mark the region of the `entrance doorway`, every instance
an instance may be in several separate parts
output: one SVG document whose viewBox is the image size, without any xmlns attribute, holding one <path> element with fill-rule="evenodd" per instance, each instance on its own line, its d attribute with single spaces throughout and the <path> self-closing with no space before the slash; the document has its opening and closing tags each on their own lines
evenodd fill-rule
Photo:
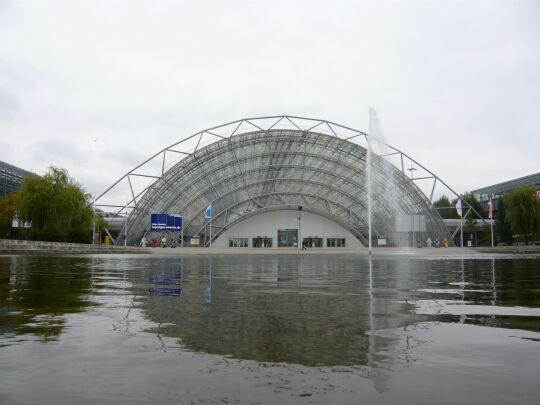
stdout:
<svg viewBox="0 0 540 405">
<path fill-rule="evenodd" d="M 323 246 L 323 239 L 318 237 L 306 237 L 308 238 L 303 238 L 303 244 L 308 248 L 322 248 Z"/>
<path fill-rule="evenodd" d="M 278 230 L 278 247 L 298 247 L 298 229 L 285 229 L 283 230 Z"/>
</svg>

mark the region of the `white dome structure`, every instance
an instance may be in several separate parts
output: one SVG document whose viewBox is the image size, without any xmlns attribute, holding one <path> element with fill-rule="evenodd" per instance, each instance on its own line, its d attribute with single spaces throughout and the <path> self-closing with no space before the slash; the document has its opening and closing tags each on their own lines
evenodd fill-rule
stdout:
<svg viewBox="0 0 540 405">
<path fill-rule="evenodd" d="M 202 245 L 210 245 L 210 224 L 212 246 L 255 247 L 299 247 L 301 242 L 311 247 L 359 247 L 368 245 L 367 141 L 369 134 L 323 120 L 284 116 L 240 120 L 199 132 L 162 150 L 126 174 L 96 199 L 95 206 L 113 208 L 128 216 L 120 237 L 127 237 L 127 245 L 137 245 L 142 237 L 151 234 L 150 217 L 152 213 L 182 215 L 184 239 L 187 243 L 193 237 L 199 237 Z M 452 239 L 441 218 L 431 202 L 436 185 L 448 186 L 430 171 L 402 152 L 388 145 L 384 145 L 384 153 L 374 153 L 371 160 L 373 237 L 392 245 L 410 245 L 417 239 Z M 408 177 L 405 165 L 411 164 L 418 172 L 415 179 Z M 205 211 L 210 204 L 212 208 L 212 219 L 205 218 Z M 126 190 L 131 197 L 128 204 L 121 202 Z M 427 194 L 421 190 L 427 186 Z"/>
</svg>

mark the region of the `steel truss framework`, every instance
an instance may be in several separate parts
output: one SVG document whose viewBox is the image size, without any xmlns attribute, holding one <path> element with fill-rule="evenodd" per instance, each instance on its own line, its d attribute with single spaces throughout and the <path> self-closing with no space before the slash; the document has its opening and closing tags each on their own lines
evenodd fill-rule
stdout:
<svg viewBox="0 0 540 405">
<path fill-rule="evenodd" d="M 289 116 L 267 117 L 242 119 L 196 133 L 163 149 L 124 175 L 95 200 L 94 206 L 116 211 L 127 218 L 122 234 L 127 235 L 127 244 L 137 244 L 150 228 L 150 213 L 182 214 L 184 219 L 184 235 L 205 235 L 209 220 L 204 218 L 205 208 L 212 203 L 212 239 L 218 238 L 222 232 L 246 218 L 264 212 L 286 209 L 295 209 L 299 206 L 330 219 L 346 228 L 363 243 L 367 245 L 367 208 L 366 165 L 368 134 L 329 121 Z M 453 196 L 460 197 L 436 175 L 402 151 L 381 142 L 380 153 L 372 155 L 372 210 L 374 235 L 390 235 L 394 232 L 396 214 L 425 216 L 426 229 L 425 237 L 437 238 L 450 237 L 439 215 L 431 204 L 436 186 L 445 187 Z M 418 175 L 413 178 L 407 176 L 406 171 L 418 170 Z M 130 195 L 124 203 L 126 192 Z"/>
</svg>

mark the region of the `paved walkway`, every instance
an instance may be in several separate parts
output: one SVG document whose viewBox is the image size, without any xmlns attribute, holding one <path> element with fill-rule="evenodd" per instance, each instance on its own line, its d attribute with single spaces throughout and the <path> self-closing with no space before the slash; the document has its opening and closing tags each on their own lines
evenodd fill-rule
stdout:
<svg viewBox="0 0 540 405">
<path fill-rule="evenodd" d="M 149 248 L 96 245 L 49 242 L 41 242 L 8 240 L 0 239 L 0 255 L 26 255 L 30 254 L 43 255 L 97 254 L 144 254 L 167 255 L 327 255 L 331 254 L 368 256 L 368 248 L 353 249 L 349 248 L 324 248 L 320 249 L 312 248 L 303 251 L 295 248 L 207 248 L 203 247 L 171 248 Z M 540 246 L 498 246 L 500 247 L 458 248 L 405 248 L 377 247 L 372 250 L 373 256 L 391 256 L 396 255 L 409 256 L 458 257 L 482 254 L 524 254 L 540 256 Z"/>
<path fill-rule="evenodd" d="M 367 256 L 369 252 L 367 248 L 354 249 L 340 248 L 307 249 L 303 251 L 294 248 L 223 248 L 185 247 L 187 248 L 144 248 L 149 253 L 160 255 L 292 255 L 317 255 L 338 254 L 342 255 L 346 254 Z M 374 248 L 371 253 L 375 256 L 400 255 L 435 256 L 454 256 L 475 255 L 481 253 L 474 249 L 468 248 Z"/>
</svg>

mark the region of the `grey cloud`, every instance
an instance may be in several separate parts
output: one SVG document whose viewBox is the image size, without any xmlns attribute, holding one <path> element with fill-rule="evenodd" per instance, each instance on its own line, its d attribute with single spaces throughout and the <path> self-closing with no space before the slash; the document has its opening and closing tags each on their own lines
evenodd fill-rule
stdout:
<svg viewBox="0 0 540 405">
<path fill-rule="evenodd" d="M 412 155 L 458 190 L 466 190 L 540 170 L 534 151 L 539 151 L 540 105 L 540 3 L 521 1 L 386 2 L 314 1 L 286 2 L 207 2 L 193 3 L 161 2 L 153 4 L 129 1 L 109 3 L 57 1 L 51 4 L 12 2 L 0 9 L 0 128 L 9 121 L 10 135 L 0 134 L 1 141 L 25 146 L 14 149 L 13 161 L 32 168 L 52 162 L 69 167 L 71 174 L 93 188 L 111 182 L 158 150 L 201 129 L 248 116 L 288 114 L 328 119 L 363 130 L 368 130 L 368 107 L 373 105 L 378 111 L 387 140 Z M 492 162 L 506 162 L 505 168 Z"/>
<path fill-rule="evenodd" d="M 63 164 L 68 164 L 72 167 L 78 165 L 86 165 L 89 161 L 89 157 L 86 151 L 77 146 L 76 143 L 55 139 L 47 139 L 34 144 L 28 148 L 28 152 L 32 155 L 34 159 L 47 165 L 61 166 Z"/>
</svg>

